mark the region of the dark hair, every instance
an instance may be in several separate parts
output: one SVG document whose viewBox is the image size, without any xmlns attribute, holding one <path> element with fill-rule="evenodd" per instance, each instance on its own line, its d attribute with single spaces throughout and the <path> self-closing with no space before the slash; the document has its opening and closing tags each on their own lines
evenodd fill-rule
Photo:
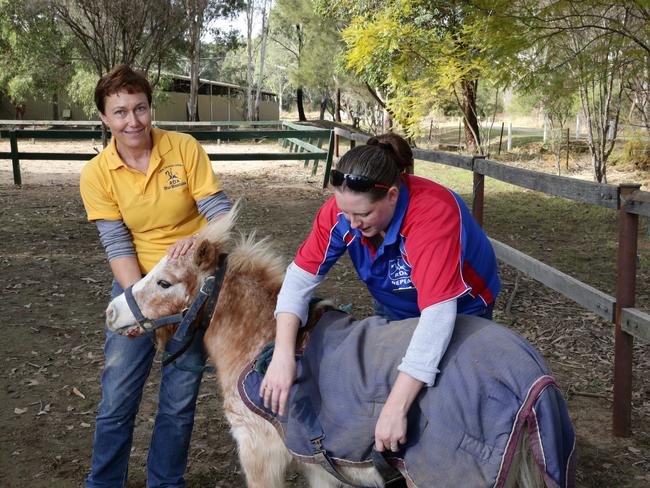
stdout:
<svg viewBox="0 0 650 488">
<path fill-rule="evenodd" d="M 121 91 L 125 91 L 130 94 L 139 93 L 144 93 L 147 97 L 150 107 L 152 102 L 152 89 L 150 84 L 146 77 L 143 73 L 133 70 L 128 64 L 121 64 L 114 68 L 112 71 L 100 78 L 95 89 L 94 97 L 96 106 L 101 114 L 105 114 L 105 98 Z"/>
<path fill-rule="evenodd" d="M 386 133 L 368 139 L 366 145 L 356 146 L 344 154 L 339 160 L 336 167 L 342 173 L 365 176 L 374 180 L 378 183 L 391 186 L 398 186 L 401 174 L 413 166 L 413 154 L 407 141 L 399 135 L 392 133 Z M 367 192 L 372 202 L 385 197 L 386 191 L 381 189 L 374 189 Z M 347 188 L 344 181 L 342 188 Z"/>
</svg>

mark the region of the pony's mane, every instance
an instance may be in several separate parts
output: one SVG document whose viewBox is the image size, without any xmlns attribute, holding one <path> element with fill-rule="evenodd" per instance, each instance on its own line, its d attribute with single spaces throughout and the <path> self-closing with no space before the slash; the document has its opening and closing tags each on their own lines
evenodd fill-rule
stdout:
<svg viewBox="0 0 650 488">
<path fill-rule="evenodd" d="M 222 249 L 226 249 L 231 240 L 232 232 L 239 215 L 241 205 L 239 199 L 234 204 L 229 212 L 210 222 L 197 233 L 197 239 L 205 239 Z"/>
<path fill-rule="evenodd" d="M 229 255 L 228 261 L 228 265 L 231 270 L 247 274 L 255 273 L 264 275 L 264 279 L 271 285 L 279 287 L 281 285 L 286 266 L 283 260 L 273 248 L 268 237 L 260 240 L 256 240 L 256 234 L 254 232 L 246 236 L 241 234 Z"/>
<path fill-rule="evenodd" d="M 272 285 L 281 284 L 286 266 L 276 252 L 272 248 L 270 240 L 266 238 L 257 241 L 255 231 L 247 236 L 240 234 L 236 240 L 233 236 L 233 230 L 241 209 L 241 201 L 237 200 L 230 211 L 221 217 L 210 222 L 199 231 L 197 235 L 198 239 L 206 239 L 219 248 L 220 252 L 229 252 L 229 268 L 238 272 L 262 274 Z"/>
</svg>

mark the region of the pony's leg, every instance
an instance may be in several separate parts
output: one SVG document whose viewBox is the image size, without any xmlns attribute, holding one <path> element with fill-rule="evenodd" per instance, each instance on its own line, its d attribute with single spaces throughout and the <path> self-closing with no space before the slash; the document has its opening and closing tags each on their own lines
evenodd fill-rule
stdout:
<svg viewBox="0 0 650 488">
<path fill-rule="evenodd" d="M 310 464 L 302 463 L 301 468 L 303 473 L 307 479 L 311 488 L 336 488 L 348 486 L 341 483 L 318 464 Z M 380 487 L 384 486 L 383 480 L 377 471 L 372 467 L 363 468 L 347 467 L 338 469 L 344 477 L 355 484 L 370 487 Z"/>
<path fill-rule="evenodd" d="M 282 488 L 285 484 L 285 474 L 288 466 L 291 462 L 292 458 L 283 443 L 279 435 L 271 426 L 261 419 L 247 416 L 245 423 L 231 423 L 233 436 L 238 444 L 240 462 L 245 475 L 248 488 Z"/>
</svg>

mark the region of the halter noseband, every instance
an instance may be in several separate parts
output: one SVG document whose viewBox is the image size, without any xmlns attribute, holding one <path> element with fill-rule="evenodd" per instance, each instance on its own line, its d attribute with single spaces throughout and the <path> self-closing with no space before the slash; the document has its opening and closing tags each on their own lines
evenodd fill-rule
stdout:
<svg viewBox="0 0 650 488">
<path fill-rule="evenodd" d="M 192 324 L 196 321 L 199 312 L 208 299 L 212 298 L 204 311 L 204 316 L 207 315 L 211 316 L 217 301 L 225 273 L 227 261 L 227 254 L 221 254 L 219 257 L 218 267 L 214 274 L 209 276 L 204 279 L 197 294 L 189 308 L 185 309 L 179 313 L 165 316 L 155 319 L 148 318 L 142 312 L 133 295 L 132 291 L 133 285 L 126 288 L 124 292 L 127 304 L 134 317 L 139 328 L 146 333 L 154 331 L 159 328 L 167 325 L 179 323 L 179 330 L 187 329 Z M 208 322 L 204 320 L 202 325 L 207 326 Z"/>
</svg>

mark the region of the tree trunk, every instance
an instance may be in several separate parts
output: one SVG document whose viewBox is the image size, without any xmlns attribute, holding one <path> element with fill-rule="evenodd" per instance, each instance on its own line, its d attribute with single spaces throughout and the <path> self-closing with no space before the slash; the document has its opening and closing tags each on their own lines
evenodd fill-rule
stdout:
<svg viewBox="0 0 650 488">
<path fill-rule="evenodd" d="M 335 121 L 337 122 L 341 122 L 341 91 L 340 87 L 337 86 L 336 90 L 335 111 Z"/>
<path fill-rule="evenodd" d="M 246 117 L 249 121 L 253 119 L 253 98 L 252 91 L 253 79 L 254 63 L 252 47 L 253 47 L 253 37 L 254 1 L 252 0 L 248 0 L 246 11 L 247 29 L 247 81 L 246 96 L 247 108 Z"/>
<path fill-rule="evenodd" d="M 320 109 L 319 120 L 324 120 L 325 111 L 327 110 L 327 105 L 330 99 L 329 93 L 325 93 L 322 97 L 320 105 Z"/>
<path fill-rule="evenodd" d="M 200 57 L 200 27 L 193 19 L 190 36 L 191 37 L 190 46 L 190 91 L 188 103 L 188 121 L 198 121 L 198 95 L 199 87 Z"/>
<path fill-rule="evenodd" d="M 297 107 L 298 111 L 299 121 L 305 121 L 307 120 L 305 114 L 303 104 L 303 88 L 298 86 L 296 94 L 296 99 Z"/>
<path fill-rule="evenodd" d="M 473 154 L 482 153 L 480 145 L 480 139 L 476 107 L 476 99 L 478 83 L 477 80 L 463 80 L 461 83 L 463 96 L 462 105 L 464 124 L 464 132 L 466 145 L 468 153 Z"/>
<path fill-rule="evenodd" d="M 265 0 L 263 5 L 262 16 L 262 37 L 260 47 L 260 65 L 256 90 L 255 105 L 255 120 L 260 120 L 261 87 L 264 73 L 264 68 L 269 28 L 270 16 L 270 4 L 267 8 L 267 1 Z"/>
<path fill-rule="evenodd" d="M 52 96 L 52 120 L 59 120 L 59 98 L 58 93 L 54 93 Z"/>
</svg>

